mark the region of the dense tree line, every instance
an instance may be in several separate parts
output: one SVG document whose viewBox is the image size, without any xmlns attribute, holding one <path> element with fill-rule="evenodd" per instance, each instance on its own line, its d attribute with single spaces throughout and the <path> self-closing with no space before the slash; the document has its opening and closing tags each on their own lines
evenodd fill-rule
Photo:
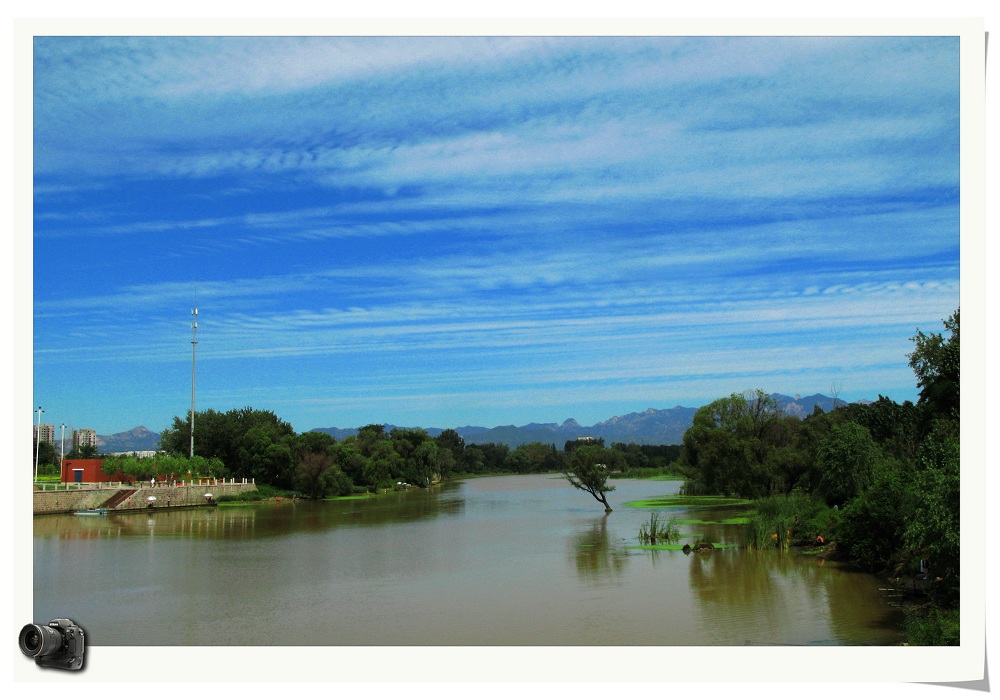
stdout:
<svg viewBox="0 0 1000 700">
<path fill-rule="evenodd" d="M 221 461 L 217 457 L 207 458 L 197 455 L 192 458 L 164 453 L 159 453 L 149 457 L 138 457 L 133 454 L 113 455 L 104 456 L 101 466 L 102 472 L 110 478 L 123 478 L 133 481 L 140 481 L 152 478 L 162 478 L 182 480 L 197 476 L 225 477 L 227 473 Z"/>
<path fill-rule="evenodd" d="M 247 408 L 223 412 L 208 410 L 196 413 L 195 458 L 213 459 L 214 471 L 237 478 L 251 478 L 260 483 L 293 490 L 317 498 L 393 488 L 402 485 L 425 487 L 435 481 L 463 475 L 510 473 L 564 472 L 577 445 L 568 443 L 564 451 L 551 444 L 532 442 L 512 449 L 502 443 L 468 444 L 455 430 L 446 430 L 434 438 L 422 429 L 395 428 L 390 430 L 379 424 L 363 426 L 356 435 L 338 441 L 323 432 L 294 433 L 290 425 L 269 411 Z M 615 443 L 612 448 L 616 470 L 663 468 L 680 454 L 680 446 L 652 446 Z M 188 455 L 190 448 L 190 420 L 174 417 L 172 427 L 161 434 L 161 449 L 174 456 Z"/>
<path fill-rule="evenodd" d="M 917 332 L 908 361 L 917 378 L 919 401 L 898 403 L 880 395 L 873 403 L 847 405 L 826 413 L 818 408 L 803 420 L 783 415 L 773 400 L 760 390 L 719 399 L 696 411 L 692 427 L 685 433 L 679 467 L 686 478 L 684 489 L 689 494 L 718 494 L 757 498 L 809 495 L 817 505 L 810 523 L 820 518 L 847 556 L 870 571 L 907 575 L 919 571 L 920 561 L 928 565 L 934 592 L 945 605 L 957 604 L 959 584 L 959 495 L 960 491 L 959 390 L 960 323 L 958 310 L 944 322 L 946 334 Z M 796 514 L 795 525 L 806 528 L 805 519 Z"/>
<path fill-rule="evenodd" d="M 33 466 L 37 464 L 37 468 L 38 474 L 43 475 L 60 474 L 59 461 L 60 463 L 59 455 L 55 447 L 52 443 L 32 439 L 32 452 Z"/>
</svg>

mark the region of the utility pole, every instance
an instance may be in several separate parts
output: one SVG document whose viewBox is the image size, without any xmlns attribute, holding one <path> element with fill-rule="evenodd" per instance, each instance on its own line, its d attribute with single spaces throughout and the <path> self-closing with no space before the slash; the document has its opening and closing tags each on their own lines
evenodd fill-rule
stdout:
<svg viewBox="0 0 1000 700">
<path fill-rule="evenodd" d="M 192 328 L 193 332 L 192 349 L 192 369 L 191 392 L 191 407 L 190 424 L 191 428 L 190 435 L 190 457 L 193 458 L 194 454 L 194 435 L 195 413 L 195 378 L 197 335 L 197 308 L 193 308 L 193 324 Z"/>
<path fill-rule="evenodd" d="M 38 416 L 36 435 L 36 449 L 35 454 L 34 477 L 34 481 L 37 482 L 38 460 L 38 455 L 40 447 L 40 427 L 41 415 L 44 411 L 40 405 L 37 410 Z"/>
</svg>

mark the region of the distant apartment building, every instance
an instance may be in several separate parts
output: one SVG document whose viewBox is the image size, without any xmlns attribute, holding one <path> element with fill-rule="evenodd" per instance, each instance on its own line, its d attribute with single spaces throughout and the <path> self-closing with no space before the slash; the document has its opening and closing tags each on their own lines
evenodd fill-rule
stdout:
<svg viewBox="0 0 1000 700">
<path fill-rule="evenodd" d="M 144 451 L 136 451 L 116 452 L 110 453 L 110 456 L 130 456 L 135 457 L 138 459 L 144 459 L 156 456 L 159 452 L 155 450 L 148 450 Z"/>
<path fill-rule="evenodd" d="M 33 426 L 33 438 L 36 443 L 42 442 L 55 443 L 55 426 L 51 424 L 42 424 Z"/>
<path fill-rule="evenodd" d="M 96 448 L 97 446 L 97 434 L 95 430 L 89 429 L 77 429 L 73 431 L 72 440 L 73 449 L 88 446 Z"/>
</svg>

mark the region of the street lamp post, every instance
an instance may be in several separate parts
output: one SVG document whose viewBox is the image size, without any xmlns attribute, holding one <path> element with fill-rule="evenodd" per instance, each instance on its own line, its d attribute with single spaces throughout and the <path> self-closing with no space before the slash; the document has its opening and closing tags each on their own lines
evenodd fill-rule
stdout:
<svg viewBox="0 0 1000 700">
<path fill-rule="evenodd" d="M 192 330 L 193 331 L 192 348 L 192 369 L 191 392 L 190 434 L 190 458 L 194 458 L 194 434 L 195 412 L 195 368 L 197 337 L 197 307 L 192 310 L 193 317 Z"/>
<path fill-rule="evenodd" d="M 40 445 L 40 428 L 41 414 L 45 411 L 39 406 L 37 410 L 38 418 L 36 432 L 36 449 L 35 454 L 34 477 L 34 481 L 37 482 L 38 460 Z"/>
</svg>

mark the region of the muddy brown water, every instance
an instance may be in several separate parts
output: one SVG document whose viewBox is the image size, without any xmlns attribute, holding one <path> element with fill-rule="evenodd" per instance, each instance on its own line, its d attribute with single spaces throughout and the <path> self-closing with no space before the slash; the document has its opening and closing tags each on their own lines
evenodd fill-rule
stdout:
<svg viewBox="0 0 1000 700">
<path fill-rule="evenodd" d="M 631 501 L 677 492 L 679 481 L 619 480 L 609 499 L 615 510 L 609 515 L 588 495 L 549 474 L 478 478 L 366 500 L 276 503 L 103 516 L 52 515 L 34 518 L 34 619 L 68 617 L 84 627 L 91 645 L 685 645 L 889 645 L 901 642 L 899 611 L 883 581 L 838 564 L 787 552 L 722 549 L 706 554 L 638 549 L 637 533 L 651 511 L 624 506 Z M 742 534 L 739 525 L 681 525 L 682 533 L 738 545 Z M 661 510 L 661 516 L 716 522 L 735 515 L 733 507 Z"/>
</svg>

